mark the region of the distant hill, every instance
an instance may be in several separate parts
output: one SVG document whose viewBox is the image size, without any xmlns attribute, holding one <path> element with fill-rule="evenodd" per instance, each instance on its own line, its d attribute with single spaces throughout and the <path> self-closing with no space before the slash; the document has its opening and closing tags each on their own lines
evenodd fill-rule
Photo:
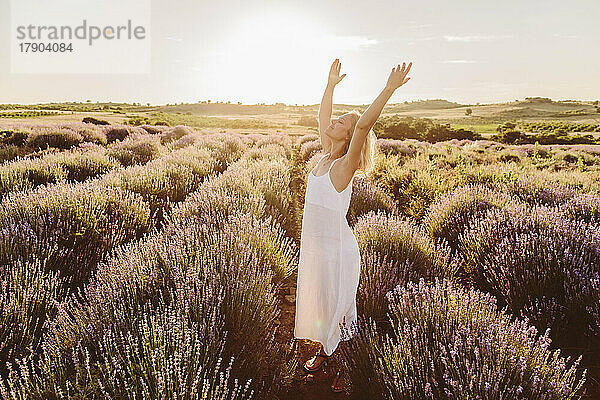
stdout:
<svg viewBox="0 0 600 400">
<path fill-rule="evenodd" d="M 287 107 L 284 103 L 276 103 L 271 105 L 267 104 L 256 104 L 252 105 L 217 102 L 215 103 L 201 102 L 199 103 L 186 103 L 162 106 L 158 106 L 158 110 L 168 113 L 180 113 L 203 114 L 207 115 L 224 114 L 222 115 L 235 114 L 237 115 L 244 114 L 254 115 L 259 114 L 275 114 L 285 112 Z"/>
<path fill-rule="evenodd" d="M 441 99 L 431 99 L 429 100 L 422 100 L 410 102 L 406 102 L 398 104 L 391 104 L 388 106 L 394 113 L 396 108 L 400 111 L 419 110 L 447 109 L 463 107 L 468 106 L 468 105 L 456 103 Z"/>
<path fill-rule="evenodd" d="M 432 99 L 386 104 L 381 115 L 398 114 L 404 116 L 427 118 L 464 123 L 500 123 L 507 120 L 564 120 L 575 122 L 597 123 L 600 116 L 600 101 L 554 100 L 544 97 L 527 97 L 523 100 L 516 100 L 512 102 L 484 104 L 462 104 L 442 99 Z M 31 105 L 7 104 L 0 105 L 0 111 L 37 111 L 59 111 L 71 113 L 84 113 L 88 116 L 94 116 L 113 121 L 126 119 L 134 116 L 147 117 L 156 114 L 168 114 L 183 118 L 189 116 L 225 116 L 229 118 L 244 118 L 251 116 L 255 118 L 270 119 L 277 123 L 284 123 L 289 120 L 295 122 L 302 116 L 315 116 L 319 108 L 319 104 L 300 105 L 290 105 L 282 103 L 266 104 L 246 104 L 205 100 L 194 103 L 185 103 L 158 105 L 135 103 L 117 103 L 113 102 L 95 103 L 91 101 L 35 104 Z M 334 103 L 333 115 L 338 116 L 355 109 L 363 113 L 370 104 L 357 105 Z M 10 114 L 11 118 L 19 116 Z"/>
</svg>

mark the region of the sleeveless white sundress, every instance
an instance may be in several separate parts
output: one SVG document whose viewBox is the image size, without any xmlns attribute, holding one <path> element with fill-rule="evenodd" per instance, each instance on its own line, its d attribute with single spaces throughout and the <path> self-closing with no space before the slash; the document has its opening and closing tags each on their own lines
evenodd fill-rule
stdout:
<svg viewBox="0 0 600 400">
<path fill-rule="evenodd" d="M 322 343 L 324 351 L 329 356 L 336 350 L 340 340 L 348 340 L 355 336 L 357 318 L 356 297 L 360 272 L 360 253 L 357 241 L 346 219 L 352 192 L 352 180 L 342 192 L 338 192 L 333 185 L 330 175 L 331 168 L 339 158 L 332 162 L 327 173 L 320 176 L 313 175 L 316 166 L 309 173 L 307 184 L 302 225 L 296 296 L 296 305 L 294 337 L 300 339 L 307 339 Z M 318 165 L 330 153 L 326 153 L 319 161 Z M 342 332 L 341 326 L 345 322 L 346 332 Z"/>
</svg>

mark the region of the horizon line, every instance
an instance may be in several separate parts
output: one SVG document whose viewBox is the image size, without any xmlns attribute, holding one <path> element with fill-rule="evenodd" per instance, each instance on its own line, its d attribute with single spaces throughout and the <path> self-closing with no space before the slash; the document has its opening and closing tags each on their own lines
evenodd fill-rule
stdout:
<svg viewBox="0 0 600 400">
<path fill-rule="evenodd" d="M 147 102 L 105 101 L 92 101 L 88 100 L 82 101 L 60 101 L 38 102 L 32 102 L 20 103 L 16 102 L 0 103 L 0 106 L 15 105 L 37 105 L 60 104 L 118 104 L 137 105 L 146 107 L 161 106 L 195 105 L 202 104 L 240 105 L 243 106 L 255 106 L 259 105 L 268 106 L 273 106 L 281 104 L 285 106 L 304 106 L 302 107 L 319 105 L 321 103 L 291 103 L 277 102 L 269 103 L 265 102 L 255 103 L 246 103 L 230 101 L 213 100 L 207 99 L 192 103 L 186 102 L 160 103 L 155 104 Z M 488 102 L 465 103 L 439 98 L 430 98 L 398 102 L 389 102 L 385 105 L 404 104 L 433 101 L 444 101 L 465 106 L 477 106 L 510 103 L 522 101 L 529 99 L 548 99 L 554 102 L 587 102 L 591 103 L 599 101 L 590 99 L 554 99 L 550 97 L 536 96 L 532 96 L 510 101 Z M 351 106 L 363 106 L 371 104 L 369 103 L 335 103 L 334 101 L 333 105 Z"/>
</svg>

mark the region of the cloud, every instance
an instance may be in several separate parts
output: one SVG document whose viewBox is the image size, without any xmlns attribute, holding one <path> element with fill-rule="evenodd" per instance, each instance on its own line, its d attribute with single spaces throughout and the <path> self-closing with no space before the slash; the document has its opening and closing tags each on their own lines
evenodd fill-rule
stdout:
<svg viewBox="0 0 600 400">
<path fill-rule="evenodd" d="M 478 63 L 478 61 L 470 60 L 466 60 L 460 59 L 458 60 L 445 60 L 440 62 L 445 63 L 455 63 L 459 64 L 474 63 Z"/>
<path fill-rule="evenodd" d="M 182 42 L 184 40 L 181 38 L 177 38 L 169 36 L 163 38 L 166 40 L 169 40 L 178 42 Z"/>
<path fill-rule="evenodd" d="M 444 38 L 446 41 L 453 42 L 472 42 L 498 39 L 511 38 L 514 36 L 508 35 L 475 35 L 457 36 L 453 36 L 445 35 Z"/>
<path fill-rule="evenodd" d="M 409 41 L 405 44 L 409 45 L 413 45 L 417 42 L 426 41 L 430 41 L 439 39 L 439 37 L 433 36 L 426 36 L 428 37 L 413 38 L 409 39 Z M 407 39 L 392 39 L 388 40 L 383 41 L 385 42 L 398 42 L 406 40 Z"/>
</svg>

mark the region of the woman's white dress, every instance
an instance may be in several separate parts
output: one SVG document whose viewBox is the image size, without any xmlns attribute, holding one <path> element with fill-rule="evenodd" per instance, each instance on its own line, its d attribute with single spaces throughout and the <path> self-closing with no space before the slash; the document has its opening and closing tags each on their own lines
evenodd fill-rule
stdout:
<svg viewBox="0 0 600 400">
<path fill-rule="evenodd" d="M 315 166 L 308 176 L 302 225 L 296 296 L 296 305 L 294 337 L 300 339 L 308 339 L 322 343 L 325 354 L 332 355 L 341 340 L 347 340 L 355 335 L 357 318 L 356 297 L 360 272 L 360 253 L 357 241 L 346 219 L 352 192 L 352 180 L 341 193 L 336 190 L 330 178 L 330 171 L 337 158 L 330 166 L 326 174 L 319 176 L 314 175 Z M 345 333 L 340 327 L 345 323 Z M 321 159 L 317 165 L 329 154 L 328 152 Z"/>
</svg>

